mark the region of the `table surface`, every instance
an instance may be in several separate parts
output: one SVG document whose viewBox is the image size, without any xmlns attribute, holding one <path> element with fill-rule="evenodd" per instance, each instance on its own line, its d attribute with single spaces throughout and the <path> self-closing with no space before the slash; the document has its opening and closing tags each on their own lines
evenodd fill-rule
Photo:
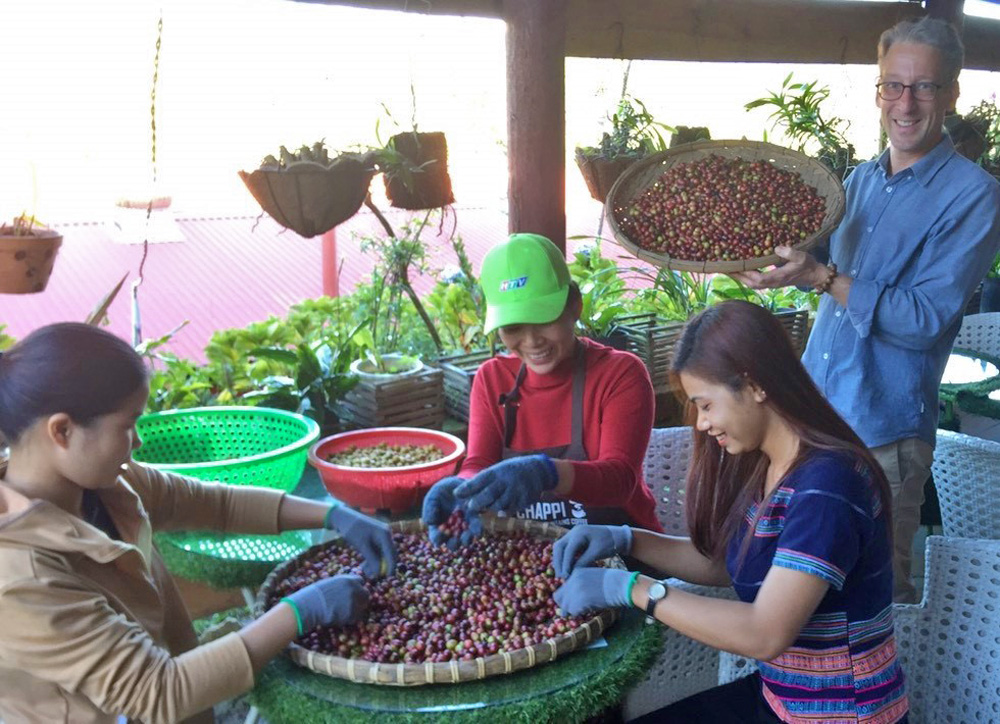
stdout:
<svg viewBox="0 0 1000 724">
<path fill-rule="evenodd" d="M 993 363 L 970 354 L 957 351 L 950 354 L 942 378 L 942 384 L 969 384 L 983 381 L 995 377 L 1000 373 L 1000 369 Z"/>
<path fill-rule="evenodd" d="M 646 626 L 646 618 L 639 611 L 626 611 L 620 620 L 605 633 L 605 645 L 574 652 L 547 664 L 510 674 L 457 684 L 402 687 L 360 684 L 315 673 L 299 666 L 284 657 L 273 660 L 262 674 L 252 696 L 254 703 L 269 721 L 346 721 L 377 716 L 379 722 L 391 722 L 420 714 L 421 721 L 478 722 L 489 720 L 499 722 L 524 717 L 525 706 L 544 711 L 543 720 L 568 721 L 573 709 L 586 702 L 588 713 L 613 704 L 623 689 L 648 662 L 649 655 L 657 650 L 660 642 L 660 626 Z M 626 672 L 631 672 L 628 680 L 611 687 L 613 699 L 602 702 L 592 691 L 600 688 L 602 678 Z"/>
</svg>

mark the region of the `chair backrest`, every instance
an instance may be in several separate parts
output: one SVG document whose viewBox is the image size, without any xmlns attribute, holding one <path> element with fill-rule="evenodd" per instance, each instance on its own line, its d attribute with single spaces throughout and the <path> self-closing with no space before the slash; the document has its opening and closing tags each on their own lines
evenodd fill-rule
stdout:
<svg viewBox="0 0 1000 724">
<path fill-rule="evenodd" d="M 656 513 L 665 533 L 672 535 L 688 535 L 685 513 L 685 483 L 693 448 L 692 427 L 653 428 L 643 464 L 643 473 L 656 501 Z"/>
<path fill-rule="evenodd" d="M 919 605 L 899 604 L 894 606 L 896 640 L 900 664 L 903 668 L 911 708 L 910 721 L 914 724 L 945 722 L 1000 722 L 1000 542 L 996 541 L 929 536 L 926 542 L 924 598 Z"/>
<path fill-rule="evenodd" d="M 942 524 L 945 535 L 950 537 L 1000 539 L 1000 443 L 956 432 L 939 430 L 932 470 L 934 483 L 940 504 Z"/>
<path fill-rule="evenodd" d="M 954 343 L 954 347 L 974 352 L 981 352 L 994 357 L 1000 357 L 1000 312 L 992 312 L 969 315 L 963 318 L 962 325 Z"/>
</svg>

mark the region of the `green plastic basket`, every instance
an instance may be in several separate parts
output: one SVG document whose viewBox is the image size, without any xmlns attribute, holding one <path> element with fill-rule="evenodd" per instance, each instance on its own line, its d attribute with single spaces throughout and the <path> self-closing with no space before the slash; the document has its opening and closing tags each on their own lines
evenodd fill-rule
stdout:
<svg viewBox="0 0 1000 724">
<path fill-rule="evenodd" d="M 289 492 L 298 484 L 305 466 L 309 446 L 320 436 L 317 422 L 298 414 L 272 408 L 256 407 L 220 406 L 174 410 L 149 414 L 138 418 L 137 429 L 143 446 L 134 453 L 135 459 L 163 471 L 174 472 L 205 480 L 232 484 L 274 488 Z"/>
<path fill-rule="evenodd" d="M 167 411 L 141 416 L 137 422 L 137 429 L 143 444 L 134 454 L 134 458 L 156 469 L 229 484 L 268 487 L 290 492 L 298 485 L 304 470 L 309 446 L 320 436 L 317 423 L 301 415 L 271 408 L 220 406 Z M 213 532 L 172 531 L 157 533 L 156 540 L 168 568 L 173 574 L 220 588 L 259 585 L 274 565 L 299 553 L 314 542 L 309 531 L 288 531 L 276 536 L 228 534 Z"/>
</svg>

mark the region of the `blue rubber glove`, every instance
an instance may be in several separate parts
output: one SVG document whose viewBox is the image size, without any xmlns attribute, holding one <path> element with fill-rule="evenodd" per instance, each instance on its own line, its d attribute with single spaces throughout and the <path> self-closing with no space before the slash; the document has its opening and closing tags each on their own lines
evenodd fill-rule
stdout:
<svg viewBox="0 0 1000 724">
<path fill-rule="evenodd" d="M 383 574 L 391 576 L 395 573 L 397 556 L 390 529 L 387 524 L 367 516 L 336 501 L 326 515 L 325 528 L 337 531 L 350 546 L 362 554 L 364 560 L 362 571 L 367 578 L 374 579 Z"/>
<path fill-rule="evenodd" d="M 631 573 L 624 570 L 599 567 L 586 567 L 576 569 L 565 583 L 553 593 L 554 600 L 562 611 L 574 616 L 596 609 L 630 606 L 632 605 L 627 594 Z"/>
<path fill-rule="evenodd" d="M 535 503 L 540 499 L 543 492 L 553 490 L 558 482 L 558 473 L 554 463 L 546 454 L 516 457 L 501 461 L 480 472 L 455 490 L 456 497 L 467 505 L 467 510 L 474 515 L 486 510 L 510 512 L 517 512 Z"/>
<path fill-rule="evenodd" d="M 454 490 L 466 480 L 456 476 L 450 476 L 440 480 L 431 487 L 423 500 L 421 518 L 428 527 L 428 535 L 431 541 L 435 546 L 446 545 L 453 550 L 457 548 L 459 541 L 449 537 L 439 528 L 459 506 Z"/>
<path fill-rule="evenodd" d="M 565 579 L 569 577 L 576 567 L 584 567 L 592 565 L 595 561 L 614 555 L 625 555 L 630 552 L 632 544 L 632 532 L 630 527 L 626 525 L 617 526 L 601 525 L 577 525 L 556 541 L 553 547 L 553 568 L 556 576 Z"/>
<path fill-rule="evenodd" d="M 360 576 L 349 574 L 343 574 L 320 580 L 301 589 L 281 600 L 291 606 L 296 615 L 299 637 L 321 625 L 341 626 L 356 623 L 366 614 L 369 603 L 369 594 Z"/>
</svg>

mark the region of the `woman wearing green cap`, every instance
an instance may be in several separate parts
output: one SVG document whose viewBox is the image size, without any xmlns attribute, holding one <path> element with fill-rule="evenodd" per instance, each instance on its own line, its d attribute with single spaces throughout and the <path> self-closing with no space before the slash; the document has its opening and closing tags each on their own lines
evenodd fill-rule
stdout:
<svg viewBox="0 0 1000 724">
<path fill-rule="evenodd" d="M 487 304 L 485 332 L 496 331 L 509 353 L 487 361 L 476 374 L 471 393 L 468 454 L 458 474 L 438 482 L 427 494 L 422 510 L 434 543 L 458 544 L 437 528 L 457 508 L 463 508 L 470 526 L 462 543 L 480 531 L 478 513 L 487 510 L 570 526 L 587 522 L 662 530 L 655 514 L 655 501 L 642 476 L 642 463 L 653 422 L 654 396 L 647 370 L 638 357 L 574 336 L 582 305 L 579 289 L 572 280 L 562 252 L 547 238 L 533 234 L 515 234 L 489 251 L 482 264 L 481 280 Z"/>
</svg>

